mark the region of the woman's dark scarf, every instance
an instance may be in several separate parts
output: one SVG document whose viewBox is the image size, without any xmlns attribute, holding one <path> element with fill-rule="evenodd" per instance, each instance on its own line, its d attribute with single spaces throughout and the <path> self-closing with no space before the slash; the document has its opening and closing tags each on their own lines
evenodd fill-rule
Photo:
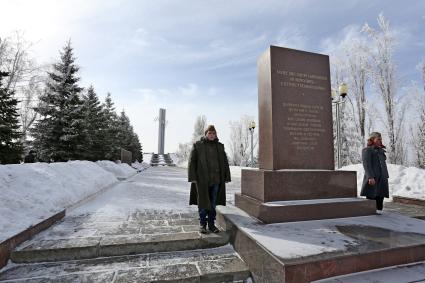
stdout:
<svg viewBox="0 0 425 283">
<path fill-rule="evenodd" d="M 368 141 L 367 146 L 373 146 L 377 148 L 381 148 L 385 151 L 386 148 L 387 147 L 382 144 L 376 144 L 372 141 Z"/>
</svg>

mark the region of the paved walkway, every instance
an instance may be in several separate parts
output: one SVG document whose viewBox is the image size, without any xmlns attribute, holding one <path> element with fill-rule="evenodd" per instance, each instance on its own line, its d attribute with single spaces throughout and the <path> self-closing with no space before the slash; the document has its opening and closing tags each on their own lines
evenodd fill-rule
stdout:
<svg viewBox="0 0 425 283">
<path fill-rule="evenodd" d="M 200 235 L 199 230 L 197 207 L 188 205 L 189 195 L 189 184 L 186 178 L 186 170 L 172 167 L 156 167 L 147 170 L 119 184 L 94 198 L 86 201 L 68 212 L 64 220 L 19 246 L 12 254 L 13 263 L 8 265 L 0 274 L 0 282 L 153 282 L 157 281 L 206 282 L 241 282 L 249 278 L 248 268 L 229 244 L 229 235 L 223 231 L 218 234 Z M 234 190 L 231 183 L 229 193 L 229 197 Z"/>
</svg>

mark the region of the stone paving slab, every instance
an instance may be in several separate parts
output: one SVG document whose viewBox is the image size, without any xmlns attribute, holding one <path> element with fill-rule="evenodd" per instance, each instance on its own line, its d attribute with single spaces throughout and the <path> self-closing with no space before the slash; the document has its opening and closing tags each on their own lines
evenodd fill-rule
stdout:
<svg viewBox="0 0 425 283">
<path fill-rule="evenodd" d="M 0 282 L 117 282 L 224 282 L 245 281 L 249 276 L 249 271 L 247 267 L 229 244 L 218 248 L 161 253 L 145 254 L 141 255 L 108 257 L 92 259 L 68 261 L 50 263 L 16 264 L 10 266 L 0 274 Z"/>
<path fill-rule="evenodd" d="M 249 276 L 249 272 L 247 272 L 246 265 L 241 263 L 240 259 L 236 257 L 231 258 L 217 259 L 216 260 L 200 261 L 198 265 L 201 276 L 201 281 L 206 282 L 230 282 L 235 281 L 244 280 Z"/>
<path fill-rule="evenodd" d="M 199 273 L 195 264 L 175 264 L 177 265 L 160 266 L 145 268 L 122 271 L 118 272 L 115 282 L 117 283 L 140 282 L 153 282 L 157 281 L 164 282 L 182 282 L 186 283 L 199 282 Z"/>
<path fill-rule="evenodd" d="M 93 273 L 72 274 L 61 276 L 55 276 L 47 277 L 45 276 L 34 278 L 19 280 L 21 279 L 15 280 L 7 280 L 4 282 L 14 282 L 19 283 L 17 282 L 34 283 L 90 283 L 94 283 L 113 282 L 114 274 L 113 272 L 95 272 Z"/>
</svg>

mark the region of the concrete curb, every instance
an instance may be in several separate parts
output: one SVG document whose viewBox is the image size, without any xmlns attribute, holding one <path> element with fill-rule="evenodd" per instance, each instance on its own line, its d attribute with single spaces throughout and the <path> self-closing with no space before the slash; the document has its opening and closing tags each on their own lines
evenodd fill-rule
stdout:
<svg viewBox="0 0 425 283">
<path fill-rule="evenodd" d="M 65 210 L 62 211 L 35 225 L 4 241 L 0 243 L 0 268 L 5 267 L 10 257 L 12 251 L 20 244 L 30 239 L 35 235 L 48 228 L 58 221 L 62 220 L 65 216 Z"/>
</svg>

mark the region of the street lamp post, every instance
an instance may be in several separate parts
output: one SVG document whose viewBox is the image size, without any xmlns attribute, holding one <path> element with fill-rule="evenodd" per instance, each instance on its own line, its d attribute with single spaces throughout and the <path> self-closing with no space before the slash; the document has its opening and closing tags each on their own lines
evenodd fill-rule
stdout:
<svg viewBox="0 0 425 283">
<path fill-rule="evenodd" d="M 337 136 L 337 169 L 341 168 L 341 140 L 340 113 L 340 108 L 345 101 L 345 98 L 348 92 L 348 88 L 346 84 L 342 83 L 338 88 L 338 92 L 334 91 L 332 91 L 332 103 L 335 104 L 336 112 L 336 118 L 337 130 L 336 128 Z"/>
<path fill-rule="evenodd" d="M 249 130 L 251 134 L 251 167 L 254 167 L 254 158 L 253 149 L 254 151 L 253 146 L 253 138 L 254 130 L 256 126 L 255 122 L 253 121 L 252 120 L 249 124 Z"/>
</svg>

